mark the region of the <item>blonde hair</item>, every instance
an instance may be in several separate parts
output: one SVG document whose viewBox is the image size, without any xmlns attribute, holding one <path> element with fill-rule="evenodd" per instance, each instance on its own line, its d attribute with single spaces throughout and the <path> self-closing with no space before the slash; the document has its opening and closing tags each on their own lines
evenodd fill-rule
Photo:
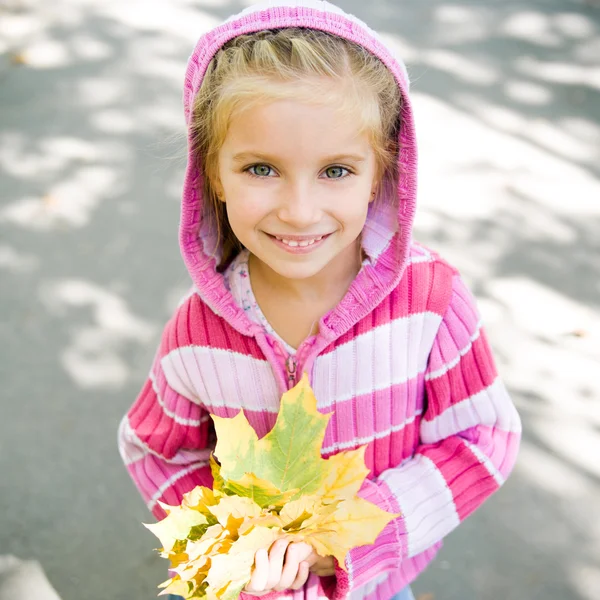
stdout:
<svg viewBox="0 0 600 600">
<path fill-rule="evenodd" d="M 400 91 L 392 74 L 379 59 L 359 45 L 329 33 L 305 28 L 287 28 L 261 31 L 236 37 L 225 44 L 212 59 L 194 101 L 192 123 L 193 151 L 199 159 L 198 166 L 203 175 L 204 219 L 208 219 L 216 228 L 222 248 L 219 270 L 223 270 L 242 248 L 229 225 L 224 203 L 219 200 L 215 186 L 218 179 L 218 154 L 225 140 L 232 117 L 257 104 L 292 98 L 321 103 L 335 102 L 342 112 L 351 116 L 358 122 L 360 131 L 367 133 L 376 157 L 380 181 L 395 182 L 400 104 Z"/>
</svg>

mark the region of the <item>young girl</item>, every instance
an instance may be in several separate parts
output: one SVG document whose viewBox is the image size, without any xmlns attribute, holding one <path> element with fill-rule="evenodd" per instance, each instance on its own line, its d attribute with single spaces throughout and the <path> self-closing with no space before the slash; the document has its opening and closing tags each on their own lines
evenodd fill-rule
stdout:
<svg viewBox="0 0 600 600">
<path fill-rule="evenodd" d="M 183 494 L 198 485 L 213 486 L 208 458 L 216 442 L 210 414 L 231 418 L 242 408 L 260 438 L 273 428 L 281 395 L 307 373 L 322 412 L 332 413 L 322 449 L 323 457 L 364 445 L 370 473 L 359 494 L 387 511 L 402 513 L 385 528 L 374 544 L 351 549 L 343 571 L 332 557 L 318 557 L 307 545 L 278 542 L 256 555 L 253 575 L 242 596 L 383 600 L 413 597 L 408 586 L 433 559 L 446 535 L 496 491 L 513 468 L 520 438 L 520 420 L 496 371 L 472 296 L 454 267 L 412 240 L 411 230 L 416 200 L 417 156 L 406 70 L 371 29 L 329 3 L 316 0 L 284 1 L 251 7 L 201 38 L 190 59 L 185 80 L 184 101 L 189 133 L 189 157 L 183 192 L 180 233 L 181 251 L 195 286 L 167 324 L 148 381 L 120 427 L 120 451 L 132 477 L 156 518 L 164 516 L 156 501 L 179 505 Z"/>
</svg>

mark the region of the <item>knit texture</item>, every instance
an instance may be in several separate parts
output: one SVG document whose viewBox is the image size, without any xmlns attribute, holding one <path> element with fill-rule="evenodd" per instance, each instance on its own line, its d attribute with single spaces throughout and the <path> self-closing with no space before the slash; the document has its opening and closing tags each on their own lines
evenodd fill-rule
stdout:
<svg viewBox="0 0 600 600">
<path fill-rule="evenodd" d="M 338 568 L 336 578 L 319 578 L 313 575 L 302 591 L 268 595 L 273 597 L 315 598 L 319 597 L 386 600 L 413 580 L 435 556 L 442 539 L 503 483 L 515 462 L 520 435 L 520 420 L 497 374 L 472 296 L 455 270 L 433 254 L 415 245 L 401 282 L 383 303 L 339 338 L 320 350 L 315 342 L 306 346 L 298 370 L 308 372 L 321 412 L 333 412 L 326 431 L 321 455 L 325 457 L 366 444 L 365 460 L 371 474 L 359 494 L 387 511 L 403 513 L 386 527 L 373 545 L 352 549 L 346 561 L 347 573 Z M 215 441 L 210 414 L 231 418 L 242 408 L 260 438 L 274 426 L 282 390 L 277 387 L 274 372 L 286 377 L 284 356 L 268 359 L 256 338 L 240 334 L 225 319 L 215 314 L 196 293 L 188 297 L 167 325 L 147 383 L 120 427 L 120 451 L 133 479 L 156 518 L 164 516 L 156 501 L 179 504 L 183 494 L 197 485 L 213 486 L 208 458 Z"/>
<path fill-rule="evenodd" d="M 371 204 L 361 240 L 368 259 L 339 304 L 320 319 L 317 335 L 309 337 L 297 348 L 295 381 L 306 371 L 322 412 L 331 414 L 321 453 L 325 457 L 366 444 L 365 460 L 370 472 L 359 494 L 387 511 L 402 513 L 381 532 L 374 544 L 350 550 L 344 570 L 338 567 L 334 578 L 311 575 L 302 590 L 268 594 L 264 600 L 288 597 L 297 600 L 387 600 L 411 582 L 434 559 L 443 538 L 503 484 L 515 462 L 521 432 L 520 420 L 498 376 L 472 295 L 455 269 L 433 253 L 413 242 L 411 235 L 416 198 L 417 155 L 406 69 L 374 32 L 356 18 L 321 0 L 295 0 L 255 5 L 201 37 L 190 58 L 185 80 L 184 109 L 188 125 L 194 98 L 210 60 L 224 43 L 239 34 L 277 27 L 311 27 L 336 34 L 361 44 L 379 57 L 395 76 L 403 98 L 400 120 L 398 168 L 400 175 L 396 191 Z M 148 506 L 157 518 L 164 516 L 157 502 L 180 504 L 183 495 L 198 485 L 213 486 L 208 460 L 216 442 L 210 414 L 233 418 L 241 408 L 260 438 L 275 424 L 281 395 L 295 382 L 288 379 L 286 348 L 257 321 L 250 319 L 215 268 L 218 260 L 216 233 L 204 217 L 202 178 L 189 136 L 190 152 L 183 190 L 180 232 L 181 251 L 194 285 L 166 326 L 146 384 L 119 428 L 119 447 L 127 468 Z"/>
<path fill-rule="evenodd" d="M 401 175 L 394 193 L 371 204 L 362 236 L 363 249 L 373 262 L 372 268 L 365 269 L 359 274 L 338 306 L 324 316 L 320 324 L 321 335 L 333 339 L 366 315 L 398 284 L 407 259 L 416 202 L 417 166 L 416 143 L 406 67 L 390 51 L 376 33 L 355 17 L 348 15 L 330 3 L 319 0 L 286 0 L 254 5 L 201 37 L 189 59 L 184 86 L 184 115 L 189 126 L 192 113 L 193 100 L 211 60 L 222 45 L 236 36 L 261 30 L 284 27 L 309 27 L 332 33 L 361 45 L 380 58 L 396 78 L 402 98 L 400 119 L 398 169 Z M 216 268 L 221 253 L 213 251 L 218 246 L 217 233 L 205 217 L 201 194 L 203 178 L 192 150 L 194 146 L 190 127 L 188 140 L 189 154 L 183 189 L 180 225 L 180 243 L 183 259 L 204 301 L 216 312 L 226 317 L 231 324 L 242 333 L 254 334 L 260 326 L 251 323 L 234 302 Z"/>
</svg>

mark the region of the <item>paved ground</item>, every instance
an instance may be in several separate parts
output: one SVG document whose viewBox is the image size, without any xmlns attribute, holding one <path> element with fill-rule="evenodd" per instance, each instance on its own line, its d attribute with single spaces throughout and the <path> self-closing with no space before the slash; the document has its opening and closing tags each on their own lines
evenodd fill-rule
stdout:
<svg viewBox="0 0 600 600">
<path fill-rule="evenodd" d="M 164 576 L 162 560 L 153 555 L 154 539 L 139 523 L 149 518 L 118 457 L 115 438 L 118 420 L 133 400 L 147 372 L 161 326 L 188 281 L 177 248 L 178 192 L 182 179 L 184 152 L 180 101 L 184 64 L 197 35 L 244 4 L 225 0 L 165 0 L 153 2 L 70 0 L 0 0 L 0 340 L 0 488 L 0 552 L 39 560 L 63 600 L 150 600 Z M 406 57 L 412 76 L 421 154 L 421 190 L 417 237 L 446 254 L 464 272 L 479 297 L 499 364 L 523 417 L 525 436 L 518 466 L 508 485 L 449 538 L 440 557 L 415 586 L 419 595 L 430 600 L 598 600 L 600 596 L 600 234 L 600 10 L 597 4 L 564 0 L 526 1 L 340 0 L 340 4 L 381 31 Z"/>
</svg>

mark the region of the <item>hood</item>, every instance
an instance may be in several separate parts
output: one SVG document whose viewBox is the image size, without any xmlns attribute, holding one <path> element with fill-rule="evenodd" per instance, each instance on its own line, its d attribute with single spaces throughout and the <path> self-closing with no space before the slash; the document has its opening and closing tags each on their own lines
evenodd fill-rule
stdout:
<svg viewBox="0 0 600 600">
<path fill-rule="evenodd" d="M 309 27 L 334 34 L 359 44 L 378 57 L 394 75 L 402 94 L 401 127 L 399 134 L 399 181 L 396 192 L 371 205 L 363 232 L 362 245 L 369 259 L 338 306 L 323 317 L 320 323 L 320 335 L 333 339 L 342 334 L 380 303 L 398 285 L 407 264 L 416 199 L 417 165 L 416 144 L 411 107 L 408 95 L 409 83 L 406 68 L 374 31 L 354 16 L 345 13 L 339 8 L 323 0 L 291 0 L 278 2 L 273 0 L 255 5 L 232 17 L 200 38 L 189 60 L 185 77 L 184 100 L 185 119 L 189 127 L 194 98 L 209 63 L 218 50 L 229 40 L 240 35 L 266 29 L 293 27 Z M 217 262 L 209 253 L 215 246 L 215 234 L 202 219 L 202 177 L 191 151 L 191 131 L 188 135 L 189 153 L 182 198 L 180 229 L 181 252 L 198 294 L 213 311 L 225 318 L 241 333 L 252 335 L 256 327 L 235 304 L 223 281 L 223 275 L 216 271 Z"/>
</svg>

